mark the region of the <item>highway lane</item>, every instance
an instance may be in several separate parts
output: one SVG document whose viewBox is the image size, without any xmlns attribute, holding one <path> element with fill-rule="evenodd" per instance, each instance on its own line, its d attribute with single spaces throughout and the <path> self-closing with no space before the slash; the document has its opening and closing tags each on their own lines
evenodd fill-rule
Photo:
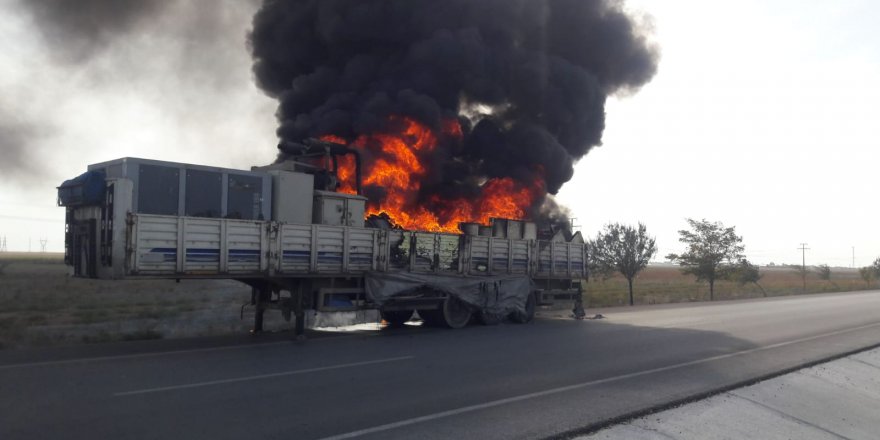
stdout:
<svg viewBox="0 0 880 440">
<path fill-rule="evenodd" d="M 459 331 L 407 328 L 293 342 L 279 341 L 277 336 L 248 344 L 236 339 L 234 344 L 165 341 L 44 351 L 0 353 L 0 438 L 239 438 L 243 437 L 299 439 L 350 438 L 541 438 L 570 435 L 598 423 L 880 343 L 880 290 L 871 292 L 597 310 L 608 319 L 589 321 L 544 318 L 528 325 L 473 326 Z"/>
</svg>

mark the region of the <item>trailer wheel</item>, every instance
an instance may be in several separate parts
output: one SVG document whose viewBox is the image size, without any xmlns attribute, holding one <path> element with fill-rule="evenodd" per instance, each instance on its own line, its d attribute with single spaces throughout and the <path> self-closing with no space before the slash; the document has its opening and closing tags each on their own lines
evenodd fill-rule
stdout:
<svg viewBox="0 0 880 440">
<path fill-rule="evenodd" d="M 404 325 L 404 323 L 410 320 L 413 314 L 412 310 L 407 311 L 380 311 L 381 318 L 388 323 L 389 326 L 394 327 L 399 327 Z"/>
<path fill-rule="evenodd" d="M 516 311 L 511 313 L 509 317 L 511 321 L 516 323 L 523 324 L 531 322 L 534 318 L 536 309 L 536 302 L 535 295 L 531 292 L 528 296 L 525 306 L 525 312 Z"/>
<path fill-rule="evenodd" d="M 464 302 L 450 295 L 444 301 L 442 307 L 439 311 L 443 319 L 443 324 L 447 327 L 454 329 L 462 328 L 470 323 L 472 316 L 472 312 Z"/>
</svg>

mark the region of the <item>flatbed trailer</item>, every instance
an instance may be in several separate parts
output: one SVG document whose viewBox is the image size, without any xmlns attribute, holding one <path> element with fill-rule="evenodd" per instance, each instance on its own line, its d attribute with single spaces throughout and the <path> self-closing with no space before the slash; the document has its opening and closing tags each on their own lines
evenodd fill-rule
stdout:
<svg viewBox="0 0 880 440">
<path fill-rule="evenodd" d="M 560 300 L 580 301 L 580 280 L 587 277 L 587 248 L 581 239 L 560 234 L 545 240 L 538 239 L 534 223 L 497 219 L 489 225 L 462 225 L 463 234 L 436 233 L 372 227 L 363 224 L 364 197 L 313 189 L 312 175 L 286 170 L 233 170 L 127 158 L 90 166 L 88 173 L 59 187 L 59 203 L 67 209 L 65 260 L 76 277 L 104 279 L 234 279 L 250 286 L 255 314 L 254 331 L 261 331 L 264 310 L 277 309 L 289 320 L 294 316 L 297 335 L 303 333 L 306 311 L 342 312 L 377 308 L 388 323 L 401 324 L 418 311 L 423 321 L 458 329 L 476 317 L 489 324 L 508 317 L 520 323 L 531 320 L 536 306 Z M 252 204 L 239 210 L 231 184 L 249 179 Z M 213 198 L 213 192 L 200 187 L 208 178 L 220 181 L 217 207 L 206 210 L 204 197 Z M 164 198 L 151 200 L 157 192 Z"/>
</svg>

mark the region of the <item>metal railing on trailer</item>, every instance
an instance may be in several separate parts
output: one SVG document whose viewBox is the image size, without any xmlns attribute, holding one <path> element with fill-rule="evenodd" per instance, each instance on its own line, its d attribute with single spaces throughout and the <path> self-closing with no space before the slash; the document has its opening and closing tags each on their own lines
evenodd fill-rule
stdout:
<svg viewBox="0 0 880 440">
<path fill-rule="evenodd" d="M 325 276 L 351 276 L 373 271 L 387 272 L 402 271 L 456 275 L 477 275 L 523 274 L 539 279 L 580 279 L 586 276 L 586 249 L 584 244 L 534 240 L 522 240 L 490 237 L 322 225 L 304 225 L 272 222 L 131 214 L 128 223 L 130 228 L 126 274 L 131 277 L 161 277 L 170 278 L 203 277 L 230 278 L 249 276 L 268 277 Z"/>
</svg>

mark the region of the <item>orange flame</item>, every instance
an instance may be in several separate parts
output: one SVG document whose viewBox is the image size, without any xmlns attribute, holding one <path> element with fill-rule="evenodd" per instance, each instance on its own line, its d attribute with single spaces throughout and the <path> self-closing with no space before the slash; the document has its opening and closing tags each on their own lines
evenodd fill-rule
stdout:
<svg viewBox="0 0 880 440">
<path fill-rule="evenodd" d="M 362 186 L 374 186 L 386 194 L 382 200 L 369 200 L 366 216 L 386 214 L 394 224 L 405 229 L 438 232 L 460 233 L 458 224 L 464 222 L 488 223 L 490 218 L 523 219 L 531 205 L 545 190 L 540 170 L 536 171 L 533 181 L 528 184 L 518 182 L 511 178 L 490 179 L 482 185 L 479 196 L 472 198 L 443 199 L 437 195 L 431 196 L 428 203 L 421 203 L 418 199 L 422 183 L 427 173 L 425 158 L 437 147 L 438 136 L 426 126 L 412 119 L 404 117 L 392 117 L 392 122 L 399 123 L 404 128 L 398 133 L 380 133 L 360 136 L 350 145 L 365 152 Z M 337 176 L 340 180 L 339 192 L 355 194 L 355 160 L 350 155 L 338 158 Z M 458 142 L 463 138 L 460 124 L 455 119 L 443 122 L 440 136 Z M 323 140 L 341 143 L 348 143 L 337 136 L 326 135 Z"/>
</svg>

